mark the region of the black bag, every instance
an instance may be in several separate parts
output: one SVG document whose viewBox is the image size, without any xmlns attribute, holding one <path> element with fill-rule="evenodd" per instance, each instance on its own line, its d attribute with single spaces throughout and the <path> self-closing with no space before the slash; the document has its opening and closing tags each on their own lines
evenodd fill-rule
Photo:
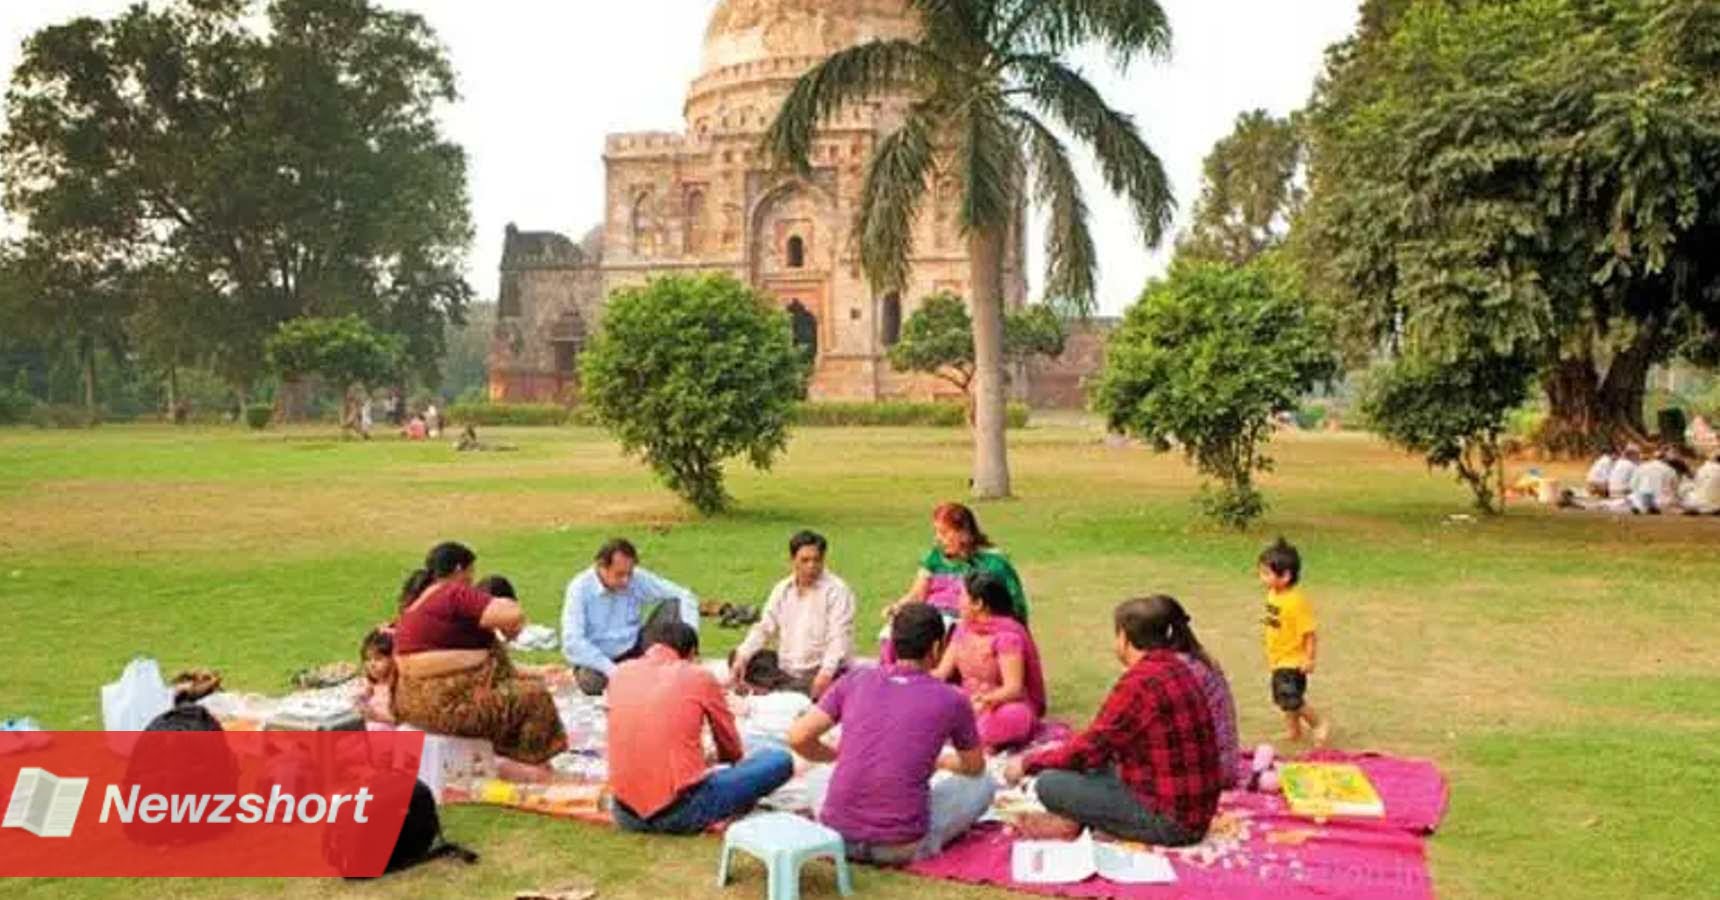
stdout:
<svg viewBox="0 0 1720 900">
<path fill-rule="evenodd" d="M 464 847 L 446 841 L 442 835 L 435 797 L 430 788 L 421 781 L 417 781 L 395 846 L 385 872 L 400 871 L 425 862 L 445 857 L 454 857 L 467 864 L 477 863 L 479 855 Z"/>
<path fill-rule="evenodd" d="M 407 810 L 384 874 L 402 871 L 423 863 L 446 857 L 453 857 L 468 865 L 479 861 L 479 854 L 459 845 L 448 842 L 442 836 L 435 797 L 430 788 L 421 781 L 415 781 Z M 338 840 L 331 832 L 330 839 Z"/>
</svg>

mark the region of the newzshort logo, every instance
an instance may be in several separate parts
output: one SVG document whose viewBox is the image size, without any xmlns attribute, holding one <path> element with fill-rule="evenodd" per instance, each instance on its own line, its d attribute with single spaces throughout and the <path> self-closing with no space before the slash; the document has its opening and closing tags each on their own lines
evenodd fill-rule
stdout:
<svg viewBox="0 0 1720 900">
<path fill-rule="evenodd" d="M 31 767 L 20 769 L 1 827 L 22 829 L 44 838 L 67 838 L 71 836 L 89 782 L 89 778 L 62 778 L 43 769 Z"/>
<path fill-rule="evenodd" d="M 144 824 L 334 824 L 342 821 L 343 811 L 351 823 L 368 824 L 372 793 L 362 786 L 353 794 L 290 794 L 276 784 L 267 796 L 256 793 L 239 794 L 221 793 L 185 794 L 144 793 L 136 784 L 125 790 L 116 784 L 106 786 L 99 821 L 106 825 L 111 819 L 127 825 L 137 822 Z M 23 829 L 43 838 L 71 837 L 90 779 L 61 777 L 39 768 L 21 769 L 5 814 L 3 827 Z"/>
</svg>

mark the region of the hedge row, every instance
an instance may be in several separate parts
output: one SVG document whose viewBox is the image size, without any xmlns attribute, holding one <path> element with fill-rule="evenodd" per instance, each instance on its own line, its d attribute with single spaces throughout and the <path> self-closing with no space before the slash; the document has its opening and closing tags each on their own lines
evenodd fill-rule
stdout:
<svg viewBox="0 0 1720 900">
<path fill-rule="evenodd" d="M 954 403 L 891 402 L 841 402 L 801 403 L 794 413 L 794 424 L 809 427 L 959 427 L 966 425 L 965 407 Z M 446 411 L 450 426 L 553 426 L 594 424 L 584 408 L 568 408 L 554 403 L 455 404 Z M 1010 404 L 1008 411 L 1009 428 L 1021 428 L 1027 425 L 1031 413 L 1024 404 Z"/>
<path fill-rule="evenodd" d="M 961 427 L 966 425 L 966 411 L 964 406 L 954 403 L 925 403 L 889 401 L 876 403 L 856 402 L 824 402 L 799 404 L 794 415 L 795 424 L 810 427 Z M 1021 428 L 1027 425 L 1030 415 L 1028 406 L 1012 403 L 1007 410 L 1009 428 Z"/>
</svg>

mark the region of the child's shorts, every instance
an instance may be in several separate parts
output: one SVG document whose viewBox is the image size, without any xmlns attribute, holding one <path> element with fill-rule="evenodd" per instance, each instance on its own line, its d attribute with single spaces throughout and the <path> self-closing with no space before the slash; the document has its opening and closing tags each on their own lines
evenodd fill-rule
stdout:
<svg viewBox="0 0 1720 900">
<path fill-rule="evenodd" d="M 1297 712 L 1304 706 L 1308 677 L 1306 673 L 1298 669 L 1286 669 L 1273 669 L 1271 680 L 1272 699 L 1276 706 L 1286 712 Z"/>
</svg>

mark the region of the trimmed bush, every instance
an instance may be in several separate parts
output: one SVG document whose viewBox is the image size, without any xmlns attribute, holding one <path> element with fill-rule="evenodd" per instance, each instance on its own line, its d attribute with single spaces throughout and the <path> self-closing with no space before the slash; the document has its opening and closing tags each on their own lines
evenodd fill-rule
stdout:
<svg viewBox="0 0 1720 900">
<path fill-rule="evenodd" d="M 100 419 L 99 414 L 93 414 L 83 406 L 67 404 L 36 404 L 29 413 L 29 419 L 36 427 L 46 429 L 77 429 L 90 428 L 99 423 Z"/>
<path fill-rule="evenodd" d="M 250 404 L 245 407 L 245 421 L 252 430 L 262 430 L 268 427 L 272 419 L 273 413 L 273 406 L 269 404 Z"/>
<path fill-rule="evenodd" d="M 27 421 L 35 404 L 34 398 L 22 391 L 12 387 L 0 386 L 0 425 L 21 423 Z"/>
<path fill-rule="evenodd" d="M 966 408 L 956 403 L 887 401 L 874 403 L 860 402 L 819 402 L 798 404 L 793 413 L 794 424 L 807 427 L 966 427 Z M 1025 428 L 1030 418 L 1030 410 L 1024 404 L 1012 403 L 1008 409 L 1008 424 L 1010 428 Z"/>
<path fill-rule="evenodd" d="M 568 424 L 572 414 L 568 408 L 552 403 L 519 403 L 503 404 L 481 403 L 457 403 L 447 409 L 446 416 L 450 425 L 461 427 L 468 425 L 479 426 L 560 426 Z"/>
</svg>

